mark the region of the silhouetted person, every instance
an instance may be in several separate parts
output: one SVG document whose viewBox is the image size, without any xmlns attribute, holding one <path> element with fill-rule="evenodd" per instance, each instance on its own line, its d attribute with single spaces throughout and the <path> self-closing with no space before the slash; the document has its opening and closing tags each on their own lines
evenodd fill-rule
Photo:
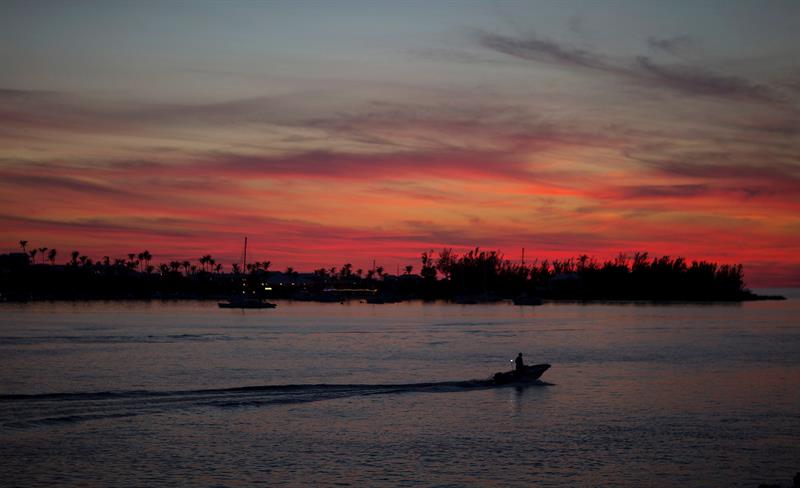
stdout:
<svg viewBox="0 0 800 488">
<path fill-rule="evenodd" d="M 525 367 L 522 356 L 522 353 L 518 353 L 518 355 L 515 360 L 515 372 L 518 374 L 522 374 L 524 371 Z"/>
</svg>

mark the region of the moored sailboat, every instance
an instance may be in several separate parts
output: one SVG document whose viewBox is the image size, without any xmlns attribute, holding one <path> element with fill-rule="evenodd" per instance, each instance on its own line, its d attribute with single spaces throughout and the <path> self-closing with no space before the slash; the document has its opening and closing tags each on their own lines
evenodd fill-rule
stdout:
<svg viewBox="0 0 800 488">
<path fill-rule="evenodd" d="M 232 297 L 226 302 L 218 302 L 219 308 L 261 309 L 268 308 L 276 308 L 277 304 L 269 302 L 255 295 L 255 292 L 248 291 L 247 281 L 246 277 L 243 277 L 241 294 Z M 247 246 L 247 236 L 244 239 L 244 248 L 242 262 L 242 272 L 246 272 Z"/>
</svg>

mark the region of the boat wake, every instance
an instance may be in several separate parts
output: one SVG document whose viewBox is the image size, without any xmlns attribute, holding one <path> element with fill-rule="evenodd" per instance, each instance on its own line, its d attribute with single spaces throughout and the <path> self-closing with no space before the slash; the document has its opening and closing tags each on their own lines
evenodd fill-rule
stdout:
<svg viewBox="0 0 800 488">
<path fill-rule="evenodd" d="M 258 407 L 305 403 L 353 397 L 415 393 L 435 393 L 458 392 L 499 387 L 491 380 L 458 381 L 399 384 L 310 384 L 254 386 L 220 389 L 165 391 L 136 390 L 122 391 L 59 393 L 25 395 L 0 395 L 0 425 L 13 429 L 25 429 L 42 426 L 77 423 L 84 421 L 162 413 L 178 410 L 203 407 L 222 408 Z M 543 382 L 534 382 L 530 386 L 542 386 L 550 384 Z"/>
</svg>

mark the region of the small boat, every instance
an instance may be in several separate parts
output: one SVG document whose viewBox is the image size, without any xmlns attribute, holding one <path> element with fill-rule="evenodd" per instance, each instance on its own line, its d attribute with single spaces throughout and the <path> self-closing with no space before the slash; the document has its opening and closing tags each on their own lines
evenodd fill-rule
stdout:
<svg viewBox="0 0 800 488">
<path fill-rule="evenodd" d="M 491 378 L 495 385 L 518 384 L 523 384 L 536 382 L 542 375 L 546 371 L 552 366 L 549 364 L 538 364 L 534 365 L 528 365 L 524 366 L 524 371 L 518 372 L 515 370 L 504 372 L 499 372 L 494 374 Z"/>
<path fill-rule="evenodd" d="M 235 297 L 226 302 L 218 302 L 219 308 L 264 309 L 267 308 L 276 308 L 277 304 L 265 301 L 258 298 L 246 297 Z"/>
<path fill-rule="evenodd" d="M 243 278 L 242 285 L 242 296 L 234 296 L 226 302 L 218 302 L 219 308 L 227 308 L 232 309 L 236 308 L 243 309 L 266 309 L 277 308 L 276 304 L 264 300 L 256 296 L 247 296 L 248 291 L 246 284 L 246 278 Z M 243 272 L 247 269 L 246 265 L 247 253 L 247 236 L 244 239 L 244 248 L 241 268 Z"/>
</svg>

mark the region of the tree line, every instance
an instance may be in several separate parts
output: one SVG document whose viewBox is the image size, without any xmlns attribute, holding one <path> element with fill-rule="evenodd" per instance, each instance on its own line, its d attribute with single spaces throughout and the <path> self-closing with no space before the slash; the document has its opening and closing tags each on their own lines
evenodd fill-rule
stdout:
<svg viewBox="0 0 800 488">
<path fill-rule="evenodd" d="M 58 250 L 31 246 L 24 240 L 19 242 L 21 250 L 28 258 L 22 269 L 0 265 L 4 269 L 0 291 L 7 297 L 15 293 L 23 295 L 63 296 L 66 290 L 86 296 L 99 295 L 143 297 L 200 297 L 230 294 L 243 283 L 256 289 L 272 288 L 273 295 L 290 297 L 299 291 L 319 293 L 339 289 L 368 289 L 401 298 L 450 299 L 461 297 L 476 297 L 484 301 L 528 295 L 549 299 L 607 300 L 744 300 L 758 297 L 746 289 L 742 265 L 700 261 L 689 261 L 681 257 L 651 256 L 646 252 L 621 253 L 614 258 L 602 261 L 586 255 L 566 259 L 521 261 L 507 259 L 500 251 L 475 248 L 462 253 L 446 248 L 439 251 L 429 250 L 421 253 L 419 272 L 414 274 L 415 266 L 409 263 L 395 274 L 387 273 L 384 267 L 375 265 L 367 270 L 346 263 L 340 267 L 318 268 L 302 275 L 291 266 L 280 272 L 271 270 L 271 261 L 255 261 L 244 265 L 232 263 L 227 269 L 209 253 L 192 260 L 172 260 L 154 266 L 154 256 L 146 250 L 115 259 L 105 256 L 96 261 L 77 251 L 71 251 L 64 265 L 56 265 Z"/>
</svg>

